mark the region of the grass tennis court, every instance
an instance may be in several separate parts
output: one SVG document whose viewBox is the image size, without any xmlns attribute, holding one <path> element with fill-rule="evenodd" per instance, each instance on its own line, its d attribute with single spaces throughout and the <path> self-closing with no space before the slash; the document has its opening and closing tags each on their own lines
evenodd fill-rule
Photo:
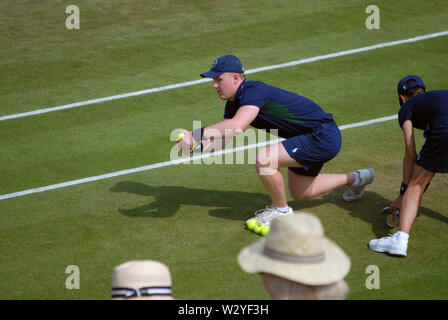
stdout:
<svg viewBox="0 0 448 320">
<path fill-rule="evenodd" d="M 255 1 L 77 1 L 80 11 L 80 30 L 67 30 L 65 25 L 67 1 L 7 1 L 0 2 L 0 60 L 1 72 L 0 117 L 45 108 L 200 79 L 199 74 L 208 70 L 216 57 L 231 53 L 239 57 L 247 70 L 448 30 L 448 9 L 445 1 L 377 1 L 381 17 L 380 30 L 368 30 L 365 26 L 367 1 L 307 1 L 303 0 Z M 169 266 L 173 280 L 173 297 L 180 299 L 269 299 L 259 276 L 246 274 L 237 266 L 236 257 L 241 248 L 261 238 L 243 229 L 244 221 L 271 202 L 251 164 L 179 164 L 7 199 L 0 200 L 0 299 L 109 299 L 113 267 L 125 261 L 139 259 L 159 260 Z M 207 126 L 222 119 L 224 106 L 209 83 L 201 84 L 21 118 L 0 121 L 0 196 L 16 192 L 168 161 L 173 144 L 169 136 L 175 128 L 191 129 L 194 119 Z M 315 214 L 321 219 L 327 236 L 340 245 L 351 258 L 352 266 L 346 280 L 350 287 L 349 299 L 447 299 L 448 237 L 448 176 L 437 174 L 424 198 L 411 234 L 407 258 L 398 258 L 373 252 L 367 248 L 368 240 L 391 234 L 380 211 L 398 195 L 402 174 L 403 140 L 397 119 L 342 131 L 343 147 L 338 156 L 324 167 L 323 172 L 342 173 L 373 166 L 377 178 L 361 199 L 353 203 L 342 201 L 343 188 L 308 201 L 288 201 L 294 209 Z M 396 114 L 398 110 L 396 86 L 398 80 L 408 74 L 420 75 L 429 89 L 448 89 L 448 35 L 434 38 L 280 69 L 249 74 L 248 79 L 261 81 L 309 97 L 333 115 L 339 126 Z M 376 291 L 365 287 L 368 265 L 377 265 L 380 271 L 381 287 Z M 68 290 L 65 285 L 69 264 L 80 268 L 80 290 Z M 423 142 L 421 132 L 416 130 L 418 149 Z"/>
</svg>

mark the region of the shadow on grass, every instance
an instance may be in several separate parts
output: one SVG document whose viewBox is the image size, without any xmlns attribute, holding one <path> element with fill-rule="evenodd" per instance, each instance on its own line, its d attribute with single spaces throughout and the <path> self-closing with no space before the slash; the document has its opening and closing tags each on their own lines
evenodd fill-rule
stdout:
<svg viewBox="0 0 448 320">
<path fill-rule="evenodd" d="M 234 220 L 246 220 L 252 216 L 255 208 L 261 209 L 265 205 L 270 203 L 270 197 L 266 194 L 243 192 L 245 191 L 220 191 L 191 188 L 176 186 L 168 186 L 152 187 L 148 185 L 136 182 L 128 181 L 118 183 L 109 191 L 118 192 L 125 192 L 145 196 L 155 197 L 155 201 L 148 204 L 131 209 L 118 209 L 121 214 L 131 217 L 150 217 L 167 218 L 176 214 L 180 209 L 181 205 L 189 205 L 209 207 L 219 207 L 219 209 L 213 209 L 209 211 L 209 215 L 217 217 Z"/>
<path fill-rule="evenodd" d="M 224 191 L 208 190 L 175 186 L 166 186 L 154 187 L 141 183 L 128 181 L 118 183 L 109 190 L 113 192 L 123 192 L 154 197 L 155 201 L 148 204 L 131 209 L 118 209 L 121 214 L 131 217 L 148 217 L 167 218 L 176 214 L 180 209 L 181 205 L 190 205 L 220 208 L 210 210 L 208 214 L 218 218 L 244 221 L 253 216 L 255 210 L 259 210 L 271 202 L 268 194 L 252 193 L 241 191 Z M 328 203 L 334 204 L 348 211 L 350 216 L 360 219 L 370 224 L 374 233 L 378 237 L 384 237 L 389 229 L 385 223 L 386 216 L 380 213 L 384 207 L 389 205 L 391 201 L 374 192 L 366 191 L 361 199 L 351 202 L 347 202 L 342 199 L 343 188 L 339 188 L 319 198 L 302 201 L 292 201 L 288 204 L 297 211 L 302 211 Z M 420 207 L 418 213 L 448 224 L 448 218 L 428 208 Z"/>
<path fill-rule="evenodd" d="M 305 210 L 326 203 L 330 203 L 338 206 L 343 209 L 348 211 L 350 216 L 356 218 L 363 220 L 371 225 L 373 233 L 377 236 L 377 238 L 386 236 L 391 229 L 385 223 L 387 215 L 381 213 L 382 209 L 390 204 L 391 200 L 385 198 L 377 193 L 366 190 L 362 198 L 356 201 L 350 202 L 344 201 L 342 198 L 343 189 L 339 188 L 332 191 L 324 195 L 319 199 L 312 199 L 300 202 L 296 201 L 293 201 L 288 204 L 296 210 Z M 416 220 L 418 223 L 418 217 L 422 215 L 438 220 L 444 223 L 448 223 L 448 218 L 443 215 L 428 208 L 420 206 Z"/>
</svg>

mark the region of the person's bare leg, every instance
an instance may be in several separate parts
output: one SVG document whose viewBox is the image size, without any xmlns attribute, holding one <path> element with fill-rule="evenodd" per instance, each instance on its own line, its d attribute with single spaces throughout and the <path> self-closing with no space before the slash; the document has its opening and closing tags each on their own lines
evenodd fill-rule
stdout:
<svg viewBox="0 0 448 320">
<path fill-rule="evenodd" d="M 277 207 L 286 207 L 287 205 L 285 187 L 283 175 L 279 170 L 280 163 L 283 164 L 291 162 L 292 163 L 299 164 L 289 156 L 281 143 L 279 143 L 261 150 L 257 155 L 256 165 L 256 169 L 262 183 L 272 200 L 273 205 Z"/>
<path fill-rule="evenodd" d="M 283 174 L 279 171 L 279 167 L 299 167 L 301 166 L 295 159 L 291 158 L 281 143 L 270 146 L 260 151 L 257 156 L 256 168 L 260 178 L 266 190 L 271 197 L 274 206 L 281 207 L 287 207 L 287 202 Z M 297 200 L 301 200 L 308 199 L 327 192 L 344 185 L 351 186 L 355 181 L 355 173 L 343 174 L 320 174 L 316 177 L 301 176 L 289 170 L 288 175 L 289 188 L 292 197 Z"/>
<path fill-rule="evenodd" d="M 399 230 L 408 234 L 409 234 L 413 223 L 417 214 L 418 209 L 423 192 L 426 186 L 432 179 L 435 174 L 436 173 L 428 171 L 421 167 L 416 165 L 413 172 L 413 176 L 411 180 L 403 197 L 400 214 L 399 225 Z"/>
<path fill-rule="evenodd" d="M 328 192 L 333 190 L 338 187 L 346 185 L 347 186 L 352 185 L 355 181 L 355 173 L 341 174 L 320 174 L 316 177 L 304 176 L 295 173 L 289 170 L 288 173 L 288 179 L 290 192 L 292 197 L 296 200 L 304 200 L 309 199 Z"/>
<path fill-rule="evenodd" d="M 434 172 L 430 172 L 419 166 L 415 165 L 412 178 L 402 199 L 399 223 L 399 230 L 392 235 L 378 239 L 374 239 L 369 242 L 369 248 L 377 252 L 385 252 L 396 255 L 405 256 L 407 255 L 407 250 L 410 230 L 415 219 L 424 189 L 431 180 L 435 174 Z"/>
</svg>

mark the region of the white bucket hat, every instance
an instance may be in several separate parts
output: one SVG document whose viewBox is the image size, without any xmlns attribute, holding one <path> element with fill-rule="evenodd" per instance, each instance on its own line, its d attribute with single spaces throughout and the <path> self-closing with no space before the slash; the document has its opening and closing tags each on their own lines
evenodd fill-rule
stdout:
<svg viewBox="0 0 448 320">
<path fill-rule="evenodd" d="M 324 230 L 319 219 L 315 216 L 307 213 L 300 212 L 292 215 L 279 217 L 273 220 L 267 237 L 242 249 L 237 258 L 239 264 L 246 273 L 268 273 L 303 284 L 313 286 L 327 285 L 338 281 L 344 278 L 350 269 L 350 260 L 341 248 L 324 236 Z"/>
<path fill-rule="evenodd" d="M 167 266 L 157 261 L 147 260 L 139 260 L 126 262 L 115 267 L 113 274 L 112 285 L 112 299 L 147 299 L 168 300 L 172 300 L 171 279 L 170 273 Z"/>
</svg>

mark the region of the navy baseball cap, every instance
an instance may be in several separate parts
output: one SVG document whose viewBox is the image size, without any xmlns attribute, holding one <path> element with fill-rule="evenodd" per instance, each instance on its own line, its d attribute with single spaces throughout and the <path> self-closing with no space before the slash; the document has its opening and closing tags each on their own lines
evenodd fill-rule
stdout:
<svg viewBox="0 0 448 320">
<path fill-rule="evenodd" d="M 210 71 L 200 74 L 201 77 L 210 78 L 214 78 L 219 76 L 223 73 L 227 72 L 244 73 L 244 68 L 240 60 L 236 56 L 232 55 L 226 55 L 218 58 L 214 61 L 211 67 Z"/>
<path fill-rule="evenodd" d="M 425 90 L 427 90 L 423 81 L 420 77 L 412 75 L 408 75 L 400 80 L 397 87 L 398 95 L 407 95 L 409 92 L 409 90 L 415 87 L 419 87 Z M 400 97 L 399 96 L 399 102 L 401 106 L 402 104 Z"/>
</svg>

